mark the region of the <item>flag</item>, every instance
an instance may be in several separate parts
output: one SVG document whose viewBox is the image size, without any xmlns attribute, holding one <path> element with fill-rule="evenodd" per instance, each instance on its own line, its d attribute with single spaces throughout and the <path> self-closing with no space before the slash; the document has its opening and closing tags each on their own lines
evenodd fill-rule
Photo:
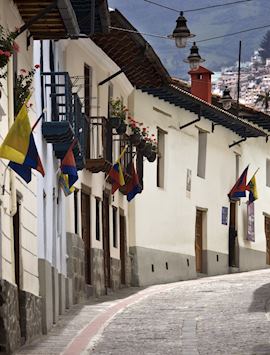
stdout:
<svg viewBox="0 0 270 355">
<path fill-rule="evenodd" d="M 255 173 L 250 180 L 247 186 L 247 190 L 249 191 L 249 203 L 251 203 L 258 199 L 258 195 L 256 182 Z"/>
<path fill-rule="evenodd" d="M 128 202 L 129 202 L 137 195 L 135 194 L 141 193 L 142 189 L 141 185 L 140 185 L 138 176 L 134 166 L 134 164 L 132 161 L 131 170 L 131 175 L 132 177 L 130 181 L 126 186 L 127 198 Z"/>
<path fill-rule="evenodd" d="M 246 192 L 245 192 L 247 188 L 246 184 L 246 180 L 247 176 L 248 166 L 247 166 L 241 175 L 238 179 L 233 187 L 229 193 L 228 196 L 230 199 L 234 199 L 247 196 L 246 195 Z"/>
<path fill-rule="evenodd" d="M 34 139 L 33 133 L 31 131 L 30 137 L 30 141 L 27 153 L 24 162 L 21 164 L 16 163 L 12 161 L 9 163 L 9 167 L 11 168 L 19 175 L 28 183 L 31 181 L 32 173 L 31 175 L 31 170 L 32 168 L 40 172 L 42 176 L 45 176 L 45 174 L 43 166 L 40 159 Z"/>
<path fill-rule="evenodd" d="M 67 152 L 62 160 L 61 165 L 61 169 L 62 173 L 67 175 L 68 177 L 68 185 L 70 189 L 78 179 L 78 175 L 77 171 L 76 164 L 73 152 L 73 148 L 76 142 L 76 140 L 74 140 L 69 148 Z"/>
<path fill-rule="evenodd" d="M 125 147 L 121 153 L 115 164 L 113 165 L 108 174 L 108 175 L 112 180 L 112 194 L 120 188 L 120 187 L 125 185 L 125 182 L 123 173 L 120 161 L 121 159 L 121 158 L 125 152 L 127 147 Z"/>
<path fill-rule="evenodd" d="M 59 184 L 62 189 L 63 189 L 65 196 L 68 196 L 74 192 L 75 190 L 74 186 L 69 187 L 69 179 L 68 175 L 61 173 L 59 177 Z"/>
<path fill-rule="evenodd" d="M 3 158 L 19 164 L 23 164 L 25 160 L 28 150 L 30 142 L 31 130 L 26 104 L 28 100 L 26 100 L 19 112 L 15 120 L 3 142 L 0 148 L 0 158 Z"/>
<path fill-rule="evenodd" d="M 120 187 L 125 185 L 125 182 L 123 173 L 120 161 L 117 161 L 110 170 L 108 174 L 112 180 L 112 194 L 120 188 Z"/>
</svg>

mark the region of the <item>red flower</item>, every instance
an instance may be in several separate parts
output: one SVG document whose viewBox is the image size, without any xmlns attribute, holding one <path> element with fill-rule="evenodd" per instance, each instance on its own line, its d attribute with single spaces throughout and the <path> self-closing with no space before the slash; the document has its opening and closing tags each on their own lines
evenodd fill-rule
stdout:
<svg viewBox="0 0 270 355">
<path fill-rule="evenodd" d="M 17 52 L 19 52 L 19 46 L 15 41 L 13 44 L 13 49 Z"/>
<path fill-rule="evenodd" d="M 24 69 L 20 69 L 20 72 L 24 74 L 26 74 L 28 72 Z"/>
<path fill-rule="evenodd" d="M 0 55 L 4 55 L 4 51 L 0 49 Z"/>
<path fill-rule="evenodd" d="M 9 58 L 11 55 L 12 54 L 8 51 L 6 51 L 5 50 L 4 55 Z"/>
<path fill-rule="evenodd" d="M 40 67 L 39 63 L 38 65 L 37 63 L 34 67 L 37 69 L 41 68 Z"/>
</svg>

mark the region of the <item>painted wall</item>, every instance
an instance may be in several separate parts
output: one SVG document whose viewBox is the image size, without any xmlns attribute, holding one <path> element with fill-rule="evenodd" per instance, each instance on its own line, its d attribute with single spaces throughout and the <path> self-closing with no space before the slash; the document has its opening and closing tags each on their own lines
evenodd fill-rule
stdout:
<svg viewBox="0 0 270 355">
<path fill-rule="evenodd" d="M 228 225 L 222 225 L 221 220 L 222 206 L 229 207 L 228 193 L 236 181 L 236 154 L 241 154 L 239 173 L 250 163 L 249 180 L 257 167 L 261 167 L 257 177 L 260 198 L 255 203 L 256 214 L 255 218 L 256 230 L 256 239 L 255 243 L 246 241 L 246 199 L 241 199 L 238 215 L 238 237 L 240 246 L 254 250 L 265 251 L 265 242 L 263 212 L 269 213 L 268 199 L 270 191 L 265 182 L 265 168 L 269 147 L 264 138 L 250 138 L 245 142 L 230 149 L 228 145 L 240 139 L 238 135 L 221 126 L 216 126 L 214 133 L 211 133 L 211 121 L 203 118 L 198 122 L 180 131 L 179 127 L 197 118 L 194 114 L 146 94 L 137 90 L 130 96 L 130 105 L 132 106 L 135 119 L 150 127 L 150 132 L 157 135 L 157 126 L 167 132 L 165 136 L 165 183 L 164 188 L 156 187 L 157 162 L 151 163 L 144 161 L 144 190 L 142 194 L 137 196 L 131 204 L 130 213 L 133 226 L 130 231 L 130 245 L 189 255 L 194 255 L 196 207 L 206 211 L 206 219 L 204 228 L 205 236 L 202 249 L 228 254 Z M 198 142 L 198 130 L 207 131 L 206 176 L 202 178 L 197 176 Z M 186 191 L 187 168 L 192 171 L 191 192 Z"/>
<path fill-rule="evenodd" d="M 20 212 L 21 216 L 20 230 L 21 236 L 21 288 L 38 296 L 39 290 L 38 276 L 37 253 L 37 174 L 33 171 L 32 180 L 28 185 L 17 175 L 8 170 L 6 174 L 5 185 L 5 194 L 0 196 L 1 206 L 0 210 L 1 215 L 0 262 L 0 277 L 8 281 L 15 284 L 14 259 L 13 222 L 11 214 L 11 204 L 10 183 L 12 180 L 15 184 L 15 189 L 17 193 L 21 198 Z M 0 1 L 0 24 L 12 31 L 17 27 L 21 27 L 22 23 L 20 16 L 13 2 L 6 0 Z M 33 66 L 32 44 L 28 49 L 26 46 L 26 33 L 22 33 L 16 40 L 20 48 L 18 55 L 18 70 L 23 69 L 30 70 Z M 0 144 L 8 132 L 8 108 L 7 85 L 6 80 L 1 79 L 2 89 L 1 87 L 2 96 L 0 100 L 0 104 L 6 115 L 1 117 L 0 126 Z M 34 94 L 31 99 L 32 107 L 29 111 L 29 116 L 32 125 L 37 119 Z M 0 159 L 0 175 L 1 185 L 3 184 L 4 174 L 8 161 Z"/>
<path fill-rule="evenodd" d="M 91 116 L 102 116 L 107 117 L 108 113 L 108 83 L 98 87 L 98 83 L 119 70 L 119 68 L 104 52 L 89 39 L 81 39 L 76 41 L 67 40 L 65 44 L 65 55 L 66 71 L 68 71 L 71 77 L 79 77 L 78 85 L 82 84 L 81 87 L 74 88 L 82 99 L 84 95 L 83 84 L 82 78 L 84 74 L 84 64 L 90 65 L 93 74 L 92 81 L 92 103 Z M 91 214 L 90 218 L 91 224 L 91 247 L 102 249 L 102 206 L 100 206 L 100 241 L 96 240 L 96 226 L 95 222 L 96 218 L 96 209 L 95 197 L 103 199 L 103 192 L 105 188 L 110 191 L 111 185 L 105 182 L 105 177 L 104 173 L 93 174 L 84 169 L 79 174 L 79 179 L 75 185 L 80 191 L 83 185 L 91 189 Z M 117 226 L 117 248 L 113 247 L 112 205 L 118 208 L 118 221 L 119 219 L 119 207 L 123 210 L 127 217 L 128 204 L 125 197 L 120 192 L 116 192 L 111 198 L 110 209 L 110 249 L 111 257 L 118 259 L 120 258 L 119 239 L 119 222 Z M 125 105 L 128 103 L 128 95 L 134 90 L 123 73 L 112 80 L 114 98 L 122 97 Z M 67 231 L 74 233 L 75 229 L 74 218 L 74 198 L 71 196 L 67 198 L 68 204 L 66 211 Z M 79 208 L 78 215 L 81 216 L 80 196 L 79 192 L 78 201 Z M 119 157 L 119 149 L 116 149 L 114 156 L 115 160 Z M 80 217 L 78 230 L 81 231 Z M 76 53 L 76 61 L 74 61 L 74 53 Z M 91 145 L 91 149 L 95 148 Z"/>
</svg>

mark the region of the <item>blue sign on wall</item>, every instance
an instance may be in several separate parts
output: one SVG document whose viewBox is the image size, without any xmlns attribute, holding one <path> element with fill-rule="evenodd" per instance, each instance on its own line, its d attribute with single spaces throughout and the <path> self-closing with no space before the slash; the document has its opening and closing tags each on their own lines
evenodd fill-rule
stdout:
<svg viewBox="0 0 270 355">
<path fill-rule="evenodd" d="M 223 225 L 227 225 L 228 223 L 228 207 L 224 207 L 223 205 L 222 210 L 222 223 Z"/>
</svg>

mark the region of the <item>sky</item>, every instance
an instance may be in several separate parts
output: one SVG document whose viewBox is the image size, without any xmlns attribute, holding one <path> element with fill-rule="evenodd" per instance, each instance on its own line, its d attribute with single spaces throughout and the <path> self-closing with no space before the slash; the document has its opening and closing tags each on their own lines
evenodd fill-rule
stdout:
<svg viewBox="0 0 270 355">
<path fill-rule="evenodd" d="M 194 40 L 199 41 L 199 40 L 259 26 L 269 25 L 270 31 L 270 0 L 250 0 L 249 2 L 212 9 L 197 11 L 199 12 L 188 12 L 184 14 L 188 21 L 187 24 L 191 32 L 197 35 Z M 213 71 L 220 71 L 222 67 L 229 66 L 235 63 L 238 58 L 238 53 L 239 41 L 242 40 L 242 57 L 243 61 L 249 60 L 254 50 L 258 48 L 263 37 L 268 29 L 266 28 L 221 39 L 198 43 L 200 55 L 207 61 L 202 65 Z M 110 8 L 117 8 L 132 24 L 138 31 L 163 35 L 171 34 L 175 26 L 178 13 L 153 5 L 142 0 L 108 0 Z M 189 49 L 192 43 L 190 42 L 187 48 L 181 49 L 176 48 L 173 41 L 166 39 L 162 39 L 144 36 L 152 46 L 171 75 L 187 78 L 188 65 L 182 62 L 189 54 Z M 155 0 L 155 2 L 184 11 L 188 9 L 192 9 L 217 4 L 221 4 L 232 2 L 232 0 Z"/>
</svg>

